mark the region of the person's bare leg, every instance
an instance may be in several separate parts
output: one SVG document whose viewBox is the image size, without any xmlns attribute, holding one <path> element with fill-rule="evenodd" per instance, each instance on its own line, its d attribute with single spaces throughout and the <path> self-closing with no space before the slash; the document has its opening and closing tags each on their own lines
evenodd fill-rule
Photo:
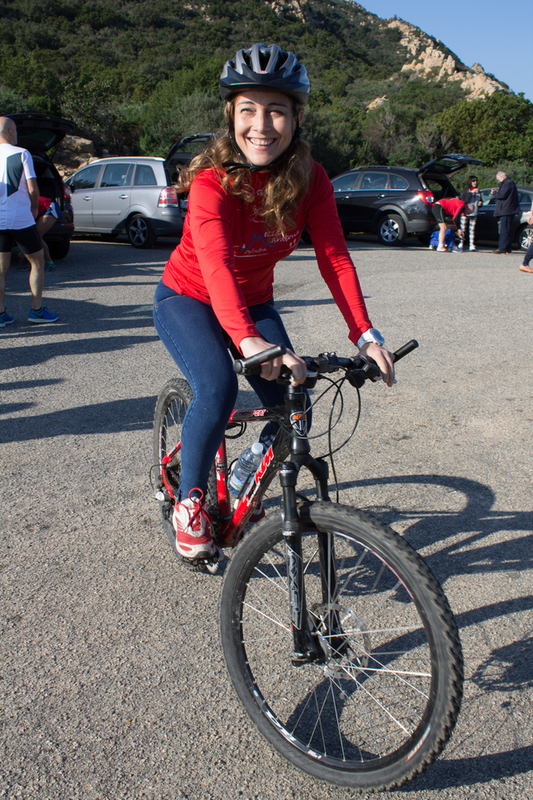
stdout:
<svg viewBox="0 0 533 800">
<path fill-rule="evenodd" d="M 444 247 L 446 231 L 447 231 L 447 227 L 446 223 L 438 223 L 439 225 L 439 247 Z"/>
<path fill-rule="evenodd" d="M 29 279 L 30 289 L 32 296 L 32 310 L 40 310 L 42 303 L 42 297 L 44 286 L 44 254 L 42 249 L 35 253 L 26 255 L 31 265 L 31 269 Z"/>
<path fill-rule="evenodd" d="M 44 253 L 44 258 L 46 262 L 50 262 L 51 260 L 49 249 L 43 237 L 53 226 L 57 219 L 51 214 L 39 217 L 36 222 L 36 226 L 40 237 Z M 29 256 L 25 257 L 30 261 Z"/>
<path fill-rule="evenodd" d="M 41 241 L 43 246 L 43 251 L 45 262 L 49 262 L 48 263 L 52 261 L 50 254 L 49 249 L 45 241 L 41 237 Z"/>
<path fill-rule="evenodd" d="M 0 253 L 0 313 L 3 313 L 5 305 L 5 286 L 6 278 L 10 263 L 11 253 L 10 251 L 4 253 Z"/>
</svg>

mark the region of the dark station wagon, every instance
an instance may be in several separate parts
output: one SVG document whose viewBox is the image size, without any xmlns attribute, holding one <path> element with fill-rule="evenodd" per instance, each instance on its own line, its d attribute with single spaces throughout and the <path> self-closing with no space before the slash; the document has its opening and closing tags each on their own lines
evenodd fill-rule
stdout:
<svg viewBox="0 0 533 800">
<path fill-rule="evenodd" d="M 444 197 L 454 197 L 459 194 L 448 177 L 467 167 L 481 164 L 479 160 L 464 155 L 450 154 L 433 160 L 418 169 L 386 166 L 366 166 L 355 168 L 332 179 L 337 207 L 345 235 L 350 233 L 365 232 L 377 234 L 379 241 L 386 245 L 402 244 L 408 236 L 417 236 L 425 244 L 429 242 L 429 237 L 435 226 L 435 220 L 431 208 L 434 202 Z"/>
</svg>

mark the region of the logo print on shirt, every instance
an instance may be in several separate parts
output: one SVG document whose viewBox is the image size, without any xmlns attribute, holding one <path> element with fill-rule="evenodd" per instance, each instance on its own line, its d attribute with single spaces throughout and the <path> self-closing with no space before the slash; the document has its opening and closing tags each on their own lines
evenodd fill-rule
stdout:
<svg viewBox="0 0 533 800">
<path fill-rule="evenodd" d="M 252 237 L 251 241 L 248 245 L 244 245 L 241 249 L 242 251 L 246 251 L 252 248 L 254 245 L 261 244 L 268 247 L 274 247 L 276 244 L 266 242 L 262 234 L 254 233 Z"/>
</svg>

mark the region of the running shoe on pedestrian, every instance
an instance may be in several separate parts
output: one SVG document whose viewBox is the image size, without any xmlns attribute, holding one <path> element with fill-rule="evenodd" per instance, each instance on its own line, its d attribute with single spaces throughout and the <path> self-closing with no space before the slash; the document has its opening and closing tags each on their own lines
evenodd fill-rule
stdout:
<svg viewBox="0 0 533 800">
<path fill-rule="evenodd" d="M 51 312 L 45 307 L 41 305 L 41 308 L 37 310 L 31 309 L 28 317 L 28 321 L 34 323 L 50 323 L 54 322 L 58 320 L 58 315 Z"/>
<path fill-rule="evenodd" d="M 533 273 L 533 267 L 529 265 L 523 264 L 522 264 L 519 269 L 527 273 Z"/>
<path fill-rule="evenodd" d="M 2 327 L 7 324 L 12 324 L 14 321 L 14 319 L 11 315 L 7 313 L 6 309 L 4 307 L 4 310 L 2 314 L 0 314 L 0 323 L 3 323 Z"/>
<path fill-rule="evenodd" d="M 437 252 L 445 252 L 447 251 L 447 247 L 446 246 L 442 246 L 441 248 L 440 244 L 437 248 Z"/>
<path fill-rule="evenodd" d="M 192 560 L 213 557 L 217 552 L 208 525 L 209 520 L 201 498 L 195 497 L 190 497 L 175 505 L 173 515 L 173 526 L 176 533 L 176 549 L 179 555 L 188 560 Z"/>
<path fill-rule="evenodd" d="M 45 268 L 44 266 L 45 271 L 55 271 L 56 267 L 56 266 L 52 259 L 51 261 L 45 261 Z"/>
<path fill-rule="evenodd" d="M 470 253 L 471 252 L 477 251 L 477 248 L 474 246 L 470 246 L 469 249 Z"/>
</svg>

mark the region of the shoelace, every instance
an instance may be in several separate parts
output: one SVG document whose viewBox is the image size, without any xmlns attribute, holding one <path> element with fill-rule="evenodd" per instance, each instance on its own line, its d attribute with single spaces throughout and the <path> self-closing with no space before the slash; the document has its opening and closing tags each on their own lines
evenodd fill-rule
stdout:
<svg viewBox="0 0 533 800">
<path fill-rule="evenodd" d="M 195 496 L 191 498 L 191 492 L 196 490 L 192 489 L 189 493 L 189 499 L 191 499 L 196 507 L 194 511 L 191 509 L 187 509 L 189 517 L 189 522 L 187 527 L 190 527 L 192 531 L 197 531 L 201 530 L 201 516 L 203 515 L 208 523 L 212 523 L 212 519 L 206 510 L 203 501 L 203 492 L 201 492 L 199 497 Z"/>
</svg>

